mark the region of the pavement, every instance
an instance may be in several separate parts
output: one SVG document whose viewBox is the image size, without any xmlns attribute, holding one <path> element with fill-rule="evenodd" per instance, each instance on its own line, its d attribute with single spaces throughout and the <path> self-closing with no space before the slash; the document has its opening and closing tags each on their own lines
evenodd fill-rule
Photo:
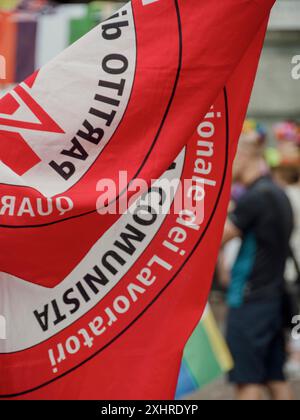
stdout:
<svg viewBox="0 0 300 420">
<path fill-rule="evenodd" d="M 187 397 L 188 400 L 234 400 L 234 389 L 226 380 L 225 374 L 224 377 L 203 388 L 203 389 Z M 210 303 L 217 322 L 221 331 L 224 331 L 225 320 L 227 313 L 227 309 L 223 299 L 217 292 L 211 295 Z M 300 401 L 300 379 L 298 374 L 297 378 L 299 379 L 290 381 L 293 389 L 295 399 Z M 264 399 L 267 400 L 270 398 L 266 392 Z"/>
<path fill-rule="evenodd" d="M 233 387 L 226 383 L 225 378 L 221 378 L 223 379 L 218 380 L 202 389 L 202 390 L 187 397 L 188 400 L 198 400 L 202 401 L 213 400 L 234 400 L 234 392 Z M 300 400 L 300 380 L 298 381 L 292 381 L 291 384 L 293 388 L 294 393 L 294 397 L 296 400 Z M 269 400 L 268 395 L 266 394 L 263 400 Z"/>
</svg>

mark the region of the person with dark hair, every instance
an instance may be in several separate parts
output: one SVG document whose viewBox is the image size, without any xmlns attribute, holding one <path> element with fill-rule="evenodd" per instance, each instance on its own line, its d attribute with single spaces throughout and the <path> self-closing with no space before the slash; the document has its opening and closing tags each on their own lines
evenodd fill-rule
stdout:
<svg viewBox="0 0 300 420">
<path fill-rule="evenodd" d="M 286 121 L 275 124 L 274 128 L 274 133 L 278 143 L 279 158 L 276 166 L 274 169 L 275 178 L 282 186 L 285 190 L 290 200 L 293 209 L 295 224 L 290 246 L 291 246 L 291 254 L 286 269 L 285 276 L 291 297 L 293 314 L 292 312 L 292 317 L 299 314 L 300 302 L 300 126 L 297 122 Z M 286 371 L 291 378 L 300 379 L 300 340 L 296 340 L 291 338 L 289 343 L 290 357 L 286 367 Z"/>
<path fill-rule="evenodd" d="M 293 226 L 293 216 L 291 206 L 285 192 L 271 179 L 264 158 L 264 148 L 265 132 L 256 123 L 247 121 L 245 125 L 233 170 L 234 181 L 244 186 L 245 192 L 238 200 L 235 208 L 230 214 L 225 226 L 223 240 L 224 244 L 238 236 L 242 241 L 241 249 L 232 270 L 228 294 L 229 314 L 227 324 L 227 340 L 232 353 L 235 365 L 229 376 L 230 380 L 236 387 L 237 400 L 257 400 L 262 398 L 262 389 L 266 386 L 274 400 L 292 400 L 292 393 L 284 375 L 285 352 L 282 309 L 285 265 L 289 252 L 289 244 Z"/>
</svg>

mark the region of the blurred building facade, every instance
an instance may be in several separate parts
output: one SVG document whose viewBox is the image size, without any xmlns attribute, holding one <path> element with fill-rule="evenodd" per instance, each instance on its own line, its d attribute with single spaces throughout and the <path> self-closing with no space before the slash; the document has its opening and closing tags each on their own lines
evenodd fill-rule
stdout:
<svg viewBox="0 0 300 420">
<path fill-rule="evenodd" d="M 300 79 L 293 78 L 293 70 L 296 66 L 295 61 L 298 55 L 300 64 L 300 0 L 277 0 L 272 12 L 265 44 L 255 85 L 249 109 L 249 116 L 262 121 L 269 126 L 275 121 L 286 119 L 300 120 Z M 270 137 L 272 139 L 271 130 Z"/>
</svg>

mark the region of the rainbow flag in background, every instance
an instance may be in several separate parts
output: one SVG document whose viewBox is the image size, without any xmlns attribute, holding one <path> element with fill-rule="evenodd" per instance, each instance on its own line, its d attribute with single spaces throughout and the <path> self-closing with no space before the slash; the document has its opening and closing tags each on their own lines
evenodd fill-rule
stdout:
<svg viewBox="0 0 300 420">
<path fill-rule="evenodd" d="M 207 308 L 200 322 L 186 345 L 177 387 L 176 399 L 179 399 L 198 390 L 212 382 L 231 370 L 233 367 L 233 361 L 225 341 L 218 327 L 210 307 Z"/>
</svg>

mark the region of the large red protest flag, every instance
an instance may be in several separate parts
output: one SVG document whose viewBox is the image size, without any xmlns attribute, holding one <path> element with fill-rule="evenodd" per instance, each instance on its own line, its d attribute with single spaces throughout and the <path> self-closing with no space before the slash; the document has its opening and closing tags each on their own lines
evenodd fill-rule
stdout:
<svg viewBox="0 0 300 420">
<path fill-rule="evenodd" d="M 208 0 L 160 0 L 153 2 L 136 0 L 129 3 L 110 19 L 95 29 L 2 99 L 0 103 L 0 239 L 3 246 L 0 257 L 0 313 L 7 319 L 7 339 L 0 342 L 0 396 L 5 397 L 36 398 L 170 398 L 174 396 L 183 347 L 200 318 L 206 302 L 227 209 L 231 167 L 254 79 L 272 0 Z M 131 211 L 124 214 L 99 214 L 101 180 L 115 181 L 117 187 L 105 193 L 110 208 L 133 196 L 132 184 L 139 178 L 147 181 L 149 190 L 131 200 Z M 182 207 L 174 211 L 180 193 L 179 180 L 193 180 L 183 192 Z M 168 200 L 159 178 L 177 184 Z M 119 182 L 120 171 L 126 172 L 126 181 Z M 196 214 L 198 209 L 205 209 L 200 220 Z M 149 198 L 158 203 L 158 208 L 149 205 Z"/>
</svg>

